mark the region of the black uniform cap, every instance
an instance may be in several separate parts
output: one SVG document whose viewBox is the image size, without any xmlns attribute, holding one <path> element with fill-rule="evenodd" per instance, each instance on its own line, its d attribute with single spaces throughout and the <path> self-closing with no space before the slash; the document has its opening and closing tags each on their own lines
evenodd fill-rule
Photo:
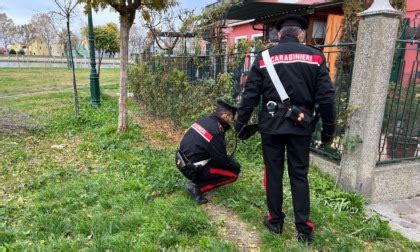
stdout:
<svg viewBox="0 0 420 252">
<path fill-rule="evenodd" d="M 222 99 L 217 99 L 217 107 L 220 107 L 231 112 L 234 116 L 236 114 L 237 108 L 237 107 L 233 105 Z"/>
<path fill-rule="evenodd" d="M 282 28 L 288 26 L 295 26 L 300 28 L 304 30 L 307 30 L 308 26 L 308 24 L 306 20 L 301 16 L 296 14 L 289 14 L 282 16 L 278 21 L 276 25 L 277 30 L 281 31 L 279 30 Z"/>
</svg>

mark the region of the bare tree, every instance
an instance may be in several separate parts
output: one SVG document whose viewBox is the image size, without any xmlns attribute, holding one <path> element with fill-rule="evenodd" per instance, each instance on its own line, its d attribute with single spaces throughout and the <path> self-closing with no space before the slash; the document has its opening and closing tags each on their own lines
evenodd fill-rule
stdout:
<svg viewBox="0 0 420 252">
<path fill-rule="evenodd" d="M 61 32 L 58 35 L 58 43 L 64 45 L 64 51 L 67 61 L 67 66 L 69 70 L 71 67 L 70 57 L 69 52 L 69 46 L 67 29 L 66 28 L 62 28 Z M 79 42 L 79 37 L 75 34 L 72 32 L 71 31 L 71 36 L 72 52 L 76 52 L 77 54 L 77 50 L 74 45 L 77 45 Z"/>
<path fill-rule="evenodd" d="M 15 39 L 16 35 L 16 27 L 12 19 L 8 18 L 6 14 L 4 13 L 0 13 L 0 40 L 5 48 L 7 49 L 9 45 L 13 43 Z"/>
<path fill-rule="evenodd" d="M 101 0 L 78 0 L 81 2 L 85 2 L 88 8 L 91 6 L 98 9 L 99 8 L 103 9 L 109 7 L 109 6 L 119 13 L 120 23 L 120 66 L 121 70 L 120 77 L 119 115 L 118 122 L 118 132 L 128 132 L 128 112 L 127 108 L 128 78 L 128 45 L 130 29 L 134 22 L 137 10 L 141 10 L 143 15 L 148 15 L 148 11 L 155 9 L 160 10 L 164 9 L 174 4 L 175 0 Z"/>
<path fill-rule="evenodd" d="M 52 44 L 58 35 L 58 30 L 55 24 L 54 16 L 53 13 L 39 13 L 37 14 L 36 14 L 32 17 L 30 22 L 33 26 L 34 27 L 36 36 L 43 40 L 47 45 L 48 49 L 49 56 L 53 55 L 51 54 Z"/>
<path fill-rule="evenodd" d="M 142 53 L 142 49 L 146 42 L 146 36 L 143 34 L 145 33 L 141 31 L 142 27 L 138 25 L 134 24 L 131 28 L 129 38 L 130 51 L 129 53 L 130 55 L 134 54 L 138 54 L 138 55 Z"/>
<path fill-rule="evenodd" d="M 23 24 L 25 25 L 21 25 L 17 26 L 17 40 L 24 46 L 28 47 L 31 42 L 35 36 L 35 30 L 32 24 Z"/>
<path fill-rule="evenodd" d="M 78 117 L 80 116 L 79 109 L 79 104 L 77 90 L 75 71 L 74 63 L 73 58 L 71 35 L 70 26 L 70 21 L 71 17 L 76 14 L 75 13 L 76 7 L 78 3 L 77 0 L 54 0 L 54 1 L 58 8 L 58 12 L 53 12 L 65 19 L 66 21 L 67 34 L 68 48 L 72 70 L 73 82 L 74 105 L 75 114 L 77 118 Z"/>
<path fill-rule="evenodd" d="M 148 20 L 145 20 L 144 25 L 152 34 L 158 47 L 163 50 L 167 51 L 168 55 L 171 55 L 178 42 L 180 38 L 185 38 L 187 34 L 192 32 L 196 23 L 196 18 L 191 10 L 184 9 L 170 8 L 171 9 L 160 11 L 153 11 Z"/>
</svg>

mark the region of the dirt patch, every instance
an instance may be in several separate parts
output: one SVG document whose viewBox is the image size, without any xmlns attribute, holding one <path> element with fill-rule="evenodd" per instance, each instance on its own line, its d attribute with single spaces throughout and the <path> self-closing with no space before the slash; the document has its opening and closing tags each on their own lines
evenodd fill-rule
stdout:
<svg viewBox="0 0 420 252">
<path fill-rule="evenodd" d="M 260 247 L 261 241 L 257 232 L 256 227 L 251 228 L 245 223 L 240 220 L 238 216 L 231 211 L 227 209 L 222 205 L 214 204 L 210 202 L 202 206 L 212 220 L 218 222 L 222 222 L 223 224 L 222 228 L 219 229 L 219 235 L 234 243 L 239 251 L 260 251 Z"/>
<path fill-rule="evenodd" d="M 132 111 L 128 111 L 129 115 L 135 123 L 141 127 L 144 136 L 147 142 L 151 144 L 157 149 L 164 149 L 175 145 L 179 145 L 184 133 L 184 131 L 176 128 L 174 124 L 170 120 L 166 119 L 158 118 L 147 115 L 137 116 Z"/>
<path fill-rule="evenodd" d="M 28 115 L 16 109 L 8 107 L 0 107 L 0 135 L 18 135 L 27 133 L 28 131 L 41 128 L 39 124 L 32 118 Z"/>
</svg>

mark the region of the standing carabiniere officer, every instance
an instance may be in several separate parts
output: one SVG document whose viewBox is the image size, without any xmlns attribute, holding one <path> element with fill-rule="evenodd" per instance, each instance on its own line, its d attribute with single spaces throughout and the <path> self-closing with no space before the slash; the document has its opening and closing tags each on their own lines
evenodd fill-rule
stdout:
<svg viewBox="0 0 420 252">
<path fill-rule="evenodd" d="M 269 213 L 263 224 L 271 231 L 278 234 L 282 233 L 285 215 L 282 210 L 283 202 L 283 192 L 282 183 L 286 149 L 296 227 L 298 240 L 305 243 L 311 241 L 314 224 L 310 219 L 310 202 L 308 178 L 310 141 L 314 126 L 314 110 L 317 103 L 323 124 L 322 139 L 323 144 L 331 143 L 333 134 L 335 130 L 335 107 L 334 100 L 335 90 L 330 79 L 325 57 L 321 51 L 315 48 L 301 44 L 304 40 L 305 32 L 308 26 L 306 20 L 298 15 L 290 14 L 282 17 L 277 24 L 280 40 L 277 46 L 269 48 L 264 57 L 260 53 L 254 62 L 247 79 L 242 97 L 235 128 L 237 132 L 248 123 L 254 107 L 258 105 L 262 96 L 263 108 L 259 115 L 259 126 L 261 134 L 265 171 L 264 183 L 266 192 Z M 280 94 L 280 85 L 284 88 L 285 94 Z M 281 81 L 274 81 L 276 74 Z"/>
</svg>

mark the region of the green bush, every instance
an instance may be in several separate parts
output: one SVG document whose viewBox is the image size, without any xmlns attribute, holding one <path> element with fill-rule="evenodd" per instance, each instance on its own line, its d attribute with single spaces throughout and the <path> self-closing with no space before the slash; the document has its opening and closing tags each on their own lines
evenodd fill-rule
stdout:
<svg viewBox="0 0 420 252">
<path fill-rule="evenodd" d="M 215 102 L 218 97 L 232 97 L 233 90 L 232 76 L 228 73 L 220 74 L 216 80 L 211 79 L 199 81 L 193 83 L 188 80 L 185 72 L 175 69 L 170 72 L 166 72 L 161 68 L 155 68 L 153 72 L 147 65 L 141 64 L 130 68 L 129 81 L 130 85 L 130 89 L 134 94 L 137 100 L 145 105 L 148 112 L 155 116 L 169 118 L 178 125 L 182 127 L 187 127 L 196 119 L 212 112 Z"/>
<path fill-rule="evenodd" d="M 10 55 L 16 55 L 16 51 L 13 49 L 12 48 L 9 52 Z"/>
</svg>

